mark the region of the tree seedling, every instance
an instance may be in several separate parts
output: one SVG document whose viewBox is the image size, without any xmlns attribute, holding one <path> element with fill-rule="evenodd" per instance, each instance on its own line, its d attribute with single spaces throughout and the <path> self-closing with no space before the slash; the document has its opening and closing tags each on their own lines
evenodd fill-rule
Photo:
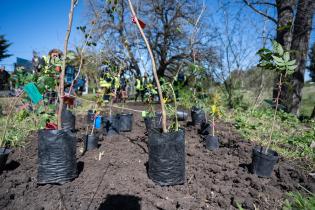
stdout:
<svg viewBox="0 0 315 210">
<path fill-rule="evenodd" d="M 272 137 L 274 130 L 277 112 L 278 111 L 280 95 L 281 94 L 281 90 L 284 78 L 288 75 L 293 74 L 293 73 L 297 66 L 295 60 L 291 60 L 290 58 L 290 54 L 289 52 L 284 50 L 282 46 L 277 42 L 273 40 L 272 43 L 272 50 L 271 50 L 264 48 L 260 49 L 257 53 L 260 57 L 259 65 L 258 66 L 266 70 L 278 72 L 277 73 L 281 75 L 279 77 L 277 97 L 275 99 L 275 108 L 272 125 L 270 132 L 269 139 L 266 147 L 265 154 L 268 154 L 268 150 L 272 142 Z"/>
</svg>

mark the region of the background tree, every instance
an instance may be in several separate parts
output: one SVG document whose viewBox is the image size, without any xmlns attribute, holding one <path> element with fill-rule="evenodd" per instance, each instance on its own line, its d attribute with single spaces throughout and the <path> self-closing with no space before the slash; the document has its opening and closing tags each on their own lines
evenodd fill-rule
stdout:
<svg viewBox="0 0 315 210">
<path fill-rule="evenodd" d="M 288 111 L 299 116 L 299 112 L 302 96 L 302 89 L 304 85 L 304 81 L 305 65 L 309 43 L 311 28 L 312 30 L 312 21 L 315 10 L 315 1 L 311 0 L 285 0 L 287 1 L 279 0 L 257 1 L 243 0 L 246 5 L 247 5 L 257 13 L 266 17 L 276 24 L 276 39 L 286 50 L 290 50 L 294 52 L 293 57 L 297 62 L 298 67 L 296 69 L 294 74 L 285 81 L 280 96 L 280 103 L 286 106 Z M 272 17 L 272 16 L 261 11 L 260 7 L 267 7 L 277 11 L 276 17 Z M 273 92 L 274 99 L 277 91 L 276 84 Z M 277 81 L 279 76 L 277 76 L 276 81 Z"/>
<path fill-rule="evenodd" d="M 146 24 L 144 31 L 148 38 L 156 60 L 159 76 L 173 77 L 178 73 L 181 62 L 186 62 L 191 63 L 194 59 L 199 62 L 208 60 L 211 61 L 211 56 L 215 54 L 215 50 L 211 48 L 209 40 L 213 37 L 205 27 L 197 33 L 194 29 L 199 28 L 204 24 L 202 14 L 205 8 L 204 1 L 199 0 L 195 1 L 157 0 L 159 1 L 148 0 L 134 2 L 138 18 L 142 20 Z M 112 7 L 105 1 L 106 9 L 104 9 L 104 1 L 94 1 L 93 4 L 97 5 L 97 13 L 101 14 L 101 18 L 98 24 L 97 39 L 103 42 L 103 50 L 106 51 L 110 50 L 113 54 L 125 59 L 129 64 L 129 68 L 139 75 L 141 70 L 145 71 L 150 68 L 150 64 L 144 42 L 140 37 L 139 31 L 136 29 L 136 25 L 131 21 L 132 17 L 128 9 L 126 9 L 127 2 L 125 0 L 118 1 L 114 9 L 107 9 Z"/>
<path fill-rule="evenodd" d="M 311 50 L 309 56 L 310 60 L 310 64 L 308 68 L 310 72 L 310 74 L 309 74 L 311 78 L 312 81 L 315 82 L 315 42 L 314 42 L 311 48 Z"/>
<path fill-rule="evenodd" d="M 0 62 L 3 59 L 11 56 L 11 54 L 7 54 L 7 48 L 12 44 L 7 42 L 9 41 L 5 39 L 4 35 L 0 35 Z"/>
</svg>

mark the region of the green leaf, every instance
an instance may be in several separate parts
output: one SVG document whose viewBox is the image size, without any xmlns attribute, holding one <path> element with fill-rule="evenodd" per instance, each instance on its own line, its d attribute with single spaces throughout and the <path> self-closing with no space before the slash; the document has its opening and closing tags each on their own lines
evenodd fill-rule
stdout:
<svg viewBox="0 0 315 210">
<path fill-rule="evenodd" d="M 274 55 L 272 55 L 273 58 L 275 62 L 280 63 L 284 63 L 284 60 L 281 58 Z"/>
<path fill-rule="evenodd" d="M 274 40 L 272 42 L 273 47 L 273 51 L 281 56 L 283 56 L 284 51 L 282 46 L 280 45 L 282 44 L 280 44 Z"/>
<path fill-rule="evenodd" d="M 290 56 L 289 52 L 285 52 L 283 56 L 283 60 L 286 62 L 288 62 L 290 58 Z"/>
<path fill-rule="evenodd" d="M 288 61 L 286 64 L 289 66 L 294 65 L 296 62 L 296 60 L 290 60 L 292 61 Z"/>
<path fill-rule="evenodd" d="M 287 69 L 293 71 L 297 68 L 297 65 L 290 65 L 292 66 L 288 66 Z"/>
</svg>

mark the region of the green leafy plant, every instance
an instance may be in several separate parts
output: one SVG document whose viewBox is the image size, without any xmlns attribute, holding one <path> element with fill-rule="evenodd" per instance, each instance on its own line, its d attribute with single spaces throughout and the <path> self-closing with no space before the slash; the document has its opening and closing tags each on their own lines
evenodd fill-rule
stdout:
<svg viewBox="0 0 315 210">
<path fill-rule="evenodd" d="M 268 150 L 272 141 L 272 138 L 275 125 L 275 121 L 278 109 L 281 90 L 283 79 L 286 75 L 291 74 L 292 74 L 297 66 L 295 63 L 296 61 L 290 59 L 290 53 L 284 50 L 280 43 L 275 42 L 277 41 L 272 41 L 272 45 L 273 49 L 271 50 L 264 48 L 263 48 L 258 51 L 258 55 L 260 56 L 259 66 L 266 70 L 275 71 L 281 74 L 280 75 L 278 86 L 278 92 L 277 96 L 275 100 L 276 105 L 275 107 L 274 118 L 273 120 L 269 138 L 266 148 L 265 152 L 266 154 Z"/>
<path fill-rule="evenodd" d="M 155 115 L 155 110 L 153 105 L 153 101 L 156 94 L 157 94 L 157 90 L 156 92 L 155 88 L 152 83 L 148 83 L 147 86 L 147 91 L 145 92 L 144 99 L 147 106 L 147 110 L 149 110 L 145 112 L 145 116 L 148 117 L 154 117 Z"/>
<path fill-rule="evenodd" d="M 173 83 L 170 82 L 165 80 L 164 78 L 161 78 L 161 89 L 164 94 L 162 95 L 164 95 L 163 102 L 164 100 L 167 115 L 170 117 L 171 121 L 171 123 L 168 129 L 169 130 L 171 129 L 178 132 L 179 126 L 177 115 L 177 111 L 178 103 L 177 105 L 176 95 L 173 87 Z M 170 104 L 173 103 L 173 105 Z M 175 119 L 174 120 L 174 121 L 171 120 Z"/>
<path fill-rule="evenodd" d="M 220 95 L 217 93 L 215 93 L 210 96 L 211 100 L 209 112 L 211 117 L 212 129 L 212 136 L 215 136 L 215 119 L 220 117 L 222 115 L 221 102 Z"/>
<path fill-rule="evenodd" d="M 306 196 L 301 195 L 299 192 L 290 192 L 288 194 L 290 198 L 285 200 L 283 208 L 283 210 L 308 210 L 315 209 L 315 195 L 313 194 Z"/>
</svg>

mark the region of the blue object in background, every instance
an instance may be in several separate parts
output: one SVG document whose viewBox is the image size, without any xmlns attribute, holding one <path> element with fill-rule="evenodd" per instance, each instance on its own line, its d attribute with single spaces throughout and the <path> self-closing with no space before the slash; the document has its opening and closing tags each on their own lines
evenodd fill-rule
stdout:
<svg viewBox="0 0 315 210">
<path fill-rule="evenodd" d="M 97 129 L 100 129 L 101 127 L 102 121 L 102 117 L 100 116 L 96 116 L 95 121 L 95 125 L 93 126 Z"/>
</svg>

